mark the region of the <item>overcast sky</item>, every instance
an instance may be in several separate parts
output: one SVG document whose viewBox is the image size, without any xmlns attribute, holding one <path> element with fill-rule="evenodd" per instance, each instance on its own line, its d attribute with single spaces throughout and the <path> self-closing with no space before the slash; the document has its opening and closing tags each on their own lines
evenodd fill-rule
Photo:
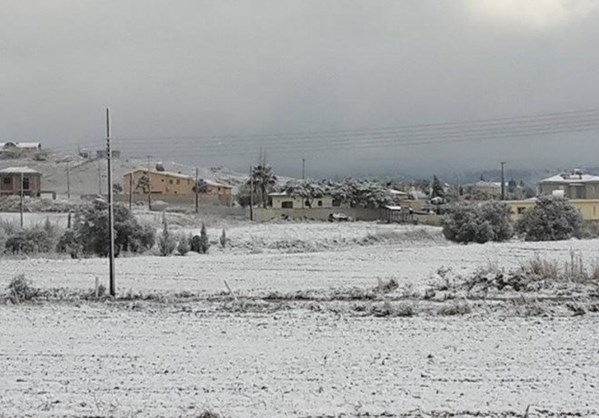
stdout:
<svg viewBox="0 0 599 418">
<path fill-rule="evenodd" d="M 0 0 L 0 141 L 38 141 L 61 150 L 73 150 L 76 145 L 101 144 L 104 133 L 104 107 L 111 106 L 115 146 L 132 155 L 211 166 L 224 165 L 241 170 L 255 162 L 261 146 L 278 173 L 301 176 L 301 159 L 305 156 L 307 176 L 342 176 L 350 174 L 443 173 L 493 168 L 503 159 L 514 167 L 599 165 L 598 127 L 591 131 L 595 119 L 569 122 L 574 131 L 543 135 L 527 130 L 528 136 L 457 142 L 460 131 L 444 144 L 430 131 L 419 131 L 416 140 L 437 139 L 428 145 L 392 146 L 393 136 L 385 136 L 385 144 L 371 135 L 375 130 L 425 124 L 445 133 L 443 124 L 599 108 L 599 70 L 599 0 L 397 0 L 389 1 L 285 0 L 255 1 L 149 0 Z M 361 132 L 352 142 L 364 141 L 361 147 L 351 150 L 342 147 L 344 135 L 326 136 L 331 131 Z M 307 136 L 289 137 L 289 133 L 312 132 L 311 143 Z M 220 136 L 217 144 L 206 145 L 210 136 Z"/>
</svg>

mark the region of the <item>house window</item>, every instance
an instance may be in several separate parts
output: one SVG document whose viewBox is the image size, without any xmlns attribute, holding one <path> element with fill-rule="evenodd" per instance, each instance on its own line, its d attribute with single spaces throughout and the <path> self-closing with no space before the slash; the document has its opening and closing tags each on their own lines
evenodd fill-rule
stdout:
<svg viewBox="0 0 599 418">
<path fill-rule="evenodd" d="M 11 178 L 7 177 L 3 179 L 3 184 L 6 185 L 10 185 L 12 183 Z"/>
<path fill-rule="evenodd" d="M 173 184 L 173 180 L 171 179 L 169 179 L 169 184 L 173 185 L 171 184 Z"/>
<path fill-rule="evenodd" d="M 292 209 L 293 207 L 293 202 L 291 201 L 284 201 L 281 203 L 281 207 L 287 209 Z"/>
<path fill-rule="evenodd" d="M 524 207 L 518 207 L 517 209 L 517 213 L 519 214 L 523 214 L 525 212 L 526 208 Z"/>
<path fill-rule="evenodd" d="M 318 202 L 318 206 L 321 207 L 323 206 L 323 204 L 322 200 L 319 200 Z"/>
<path fill-rule="evenodd" d="M 164 179 L 161 179 L 162 182 L 164 182 Z"/>
<path fill-rule="evenodd" d="M 341 201 L 338 199 L 333 199 L 332 204 L 333 207 L 340 207 L 341 205 Z"/>
<path fill-rule="evenodd" d="M 23 179 L 23 190 L 29 190 L 30 188 L 30 182 L 29 178 L 25 177 Z"/>
<path fill-rule="evenodd" d="M 180 179 L 177 179 L 176 182 L 177 185 L 181 184 L 180 183 Z"/>
</svg>

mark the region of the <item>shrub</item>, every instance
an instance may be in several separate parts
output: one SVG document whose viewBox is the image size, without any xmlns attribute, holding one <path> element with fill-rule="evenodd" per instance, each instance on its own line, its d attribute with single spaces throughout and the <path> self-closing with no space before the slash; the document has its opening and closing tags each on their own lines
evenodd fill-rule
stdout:
<svg viewBox="0 0 599 418">
<path fill-rule="evenodd" d="M 182 232 L 179 236 L 177 250 L 180 255 L 183 255 L 187 254 L 190 250 L 190 238 L 183 233 Z"/>
<path fill-rule="evenodd" d="M 509 214 L 506 205 L 500 202 L 490 201 L 476 204 L 460 204 L 453 207 L 450 213 L 443 218 L 443 234 L 447 239 L 455 242 L 466 243 L 471 242 L 484 243 L 490 241 L 504 241 L 510 239 L 512 235 L 512 229 L 509 220 Z"/>
<path fill-rule="evenodd" d="M 22 254 L 20 253 L 29 254 L 35 252 L 35 248 L 33 243 L 27 240 L 26 234 L 24 230 L 18 232 L 14 235 L 10 236 L 6 239 L 5 246 L 5 251 L 14 254 Z"/>
<path fill-rule="evenodd" d="M 38 290 L 32 287 L 30 283 L 23 274 L 21 274 L 12 278 L 7 288 L 9 292 L 9 298 L 11 302 L 16 304 L 33 299 L 39 292 Z"/>
<path fill-rule="evenodd" d="M 201 229 L 199 247 L 200 253 L 205 254 L 208 252 L 210 245 L 205 225 L 202 222 L 202 227 Z"/>
<path fill-rule="evenodd" d="M 56 251 L 60 253 L 67 253 L 73 258 L 78 258 L 81 251 L 82 250 L 79 238 L 73 229 L 67 229 L 60 238 L 56 246 Z"/>
<path fill-rule="evenodd" d="M 101 256 L 107 256 L 109 251 L 108 210 L 108 204 L 101 200 L 97 200 L 91 204 L 81 206 L 75 214 L 74 230 L 84 254 L 95 254 Z M 149 225 L 141 225 L 126 207 L 122 205 L 114 205 L 114 228 L 116 233 L 115 242 L 115 255 L 118 256 L 121 251 L 141 252 L 152 247 L 155 240 L 155 231 Z"/>
<path fill-rule="evenodd" d="M 15 233 L 7 238 L 5 242 L 5 251 L 15 254 L 19 253 L 26 254 L 31 254 L 41 252 L 47 253 L 52 251 L 55 249 L 56 241 L 56 236 L 54 231 L 49 232 L 43 227 L 35 226 L 31 228 L 19 230 Z"/>
<path fill-rule="evenodd" d="M 174 237 L 170 232 L 168 226 L 167 219 L 165 214 L 163 214 L 163 228 L 161 233 L 158 239 L 158 245 L 159 251 L 161 256 L 167 256 L 171 254 L 176 249 L 177 243 Z"/>
<path fill-rule="evenodd" d="M 437 313 L 438 315 L 447 316 L 463 315 L 471 313 L 471 308 L 469 304 L 464 301 L 462 302 L 456 302 L 458 301 L 443 305 L 438 309 Z"/>
<path fill-rule="evenodd" d="M 226 245 L 227 241 L 226 233 L 224 228 L 223 227 L 221 234 L 221 235 L 219 238 L 219 242 L 222 248 L 224 249 Z"/>
<path fill-rule="evenodd" d="M 190 250 L 194 252 L 200 253 L 201 241 L 201 239 L 199 235 L 194 235 L 191 240 L 190 243 Z"/>
<path fill-rule="evenodd" d="M 580 236 L 582 227 L 582 216 L 566 199 L 558 197 L 548 196 L 540 196 L 534 207 L 526 211 L 516 224 L 516 231 L 528 241 L 543 241 L 566 240 L 571 238 Z"/>
</svg>

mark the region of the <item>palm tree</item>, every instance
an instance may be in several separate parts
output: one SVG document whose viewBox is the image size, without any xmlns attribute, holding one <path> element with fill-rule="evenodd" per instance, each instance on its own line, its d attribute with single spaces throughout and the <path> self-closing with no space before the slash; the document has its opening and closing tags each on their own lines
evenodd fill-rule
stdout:
<svg viewBox="0 0 599 418">
<path fill-rule="evenodd" d="M 259 191 L 262 202 L 263 207 L 266 208 L 269 200 L 268 195 L 273 189 L 276 184 L 277 179 L 273 172 L 271 167 L 266 164 L 260 164 L 252 168 L 252 179 L 253 183 L 254 191 Z"/>
</svg>

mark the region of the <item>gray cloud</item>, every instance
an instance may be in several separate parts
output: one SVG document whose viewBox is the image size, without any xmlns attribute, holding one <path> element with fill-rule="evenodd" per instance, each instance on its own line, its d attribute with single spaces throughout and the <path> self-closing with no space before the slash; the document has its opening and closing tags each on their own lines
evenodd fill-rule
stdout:
<svg viewBox="0 0 599 418">
<path fill-rule="evenodd" d="M 591 2 L 567 2 L 560 0 L 534 0 L 534 7 L 520 8 L 513 0 L 479 1 L 279 1 L 216 1 L 92 0 L 18 1 L 0 0 L 0 57 L 0 139 L 37 140 L 64 149 L 75 144 L 102 144 L 104 106 L 111 105 L 117 146 L 134 155 L 157 155 L 203 165 L 227 165 L 240 169 L 254 161 L 262 143 L 276 169 L 283 174 L 300 175 L 302 155 L 306 157 L 311 175 L 384 174 L 480 169 L 505 159 L 520 167 L 593 164 L 599 148 L 595 131 L 472 142 L 352 150 L 268 150 L 270 142 L 249 134 L 356 130 L 597 108 L 599 57 L 593 50 L 599 35 L 599 17 Z M 143 142 L 138 138 L 205 137 L 212 135 L 242 135 L 244 146 L 227 156 L 225 137 L 223 152 L 205 153 L 205 140 L 160 141 L 156 139 Z M 291 142 L 281 138 L 279 145 Z"/>
</svg>

